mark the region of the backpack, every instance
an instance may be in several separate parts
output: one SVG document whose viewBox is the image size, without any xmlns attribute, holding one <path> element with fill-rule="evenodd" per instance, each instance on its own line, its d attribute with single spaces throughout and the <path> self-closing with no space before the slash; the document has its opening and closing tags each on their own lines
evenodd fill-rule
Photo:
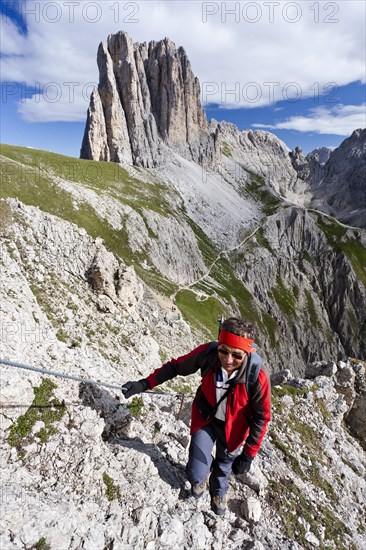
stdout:
<svg viewBox="0 0 366 550">
<path fill-rule="evenodd" d="M 253 391 L 255 385 L 257 381 L 261 367 L 262 360 L 259 355 L 255 352 L 251 352 L 249 356 L 249 360 L 247 365 L 246 388 L 249 399 L 251 398 Z M 212 341 L 207 348 L 205 353 L 205 357 L 209 355 L 212 351 L 217 350 L 218 346 L 218 341 Z M 209 368 L 205 364 L 201 369 L 201 375 L 202 377 L 208 372 Z"/>
</svg>

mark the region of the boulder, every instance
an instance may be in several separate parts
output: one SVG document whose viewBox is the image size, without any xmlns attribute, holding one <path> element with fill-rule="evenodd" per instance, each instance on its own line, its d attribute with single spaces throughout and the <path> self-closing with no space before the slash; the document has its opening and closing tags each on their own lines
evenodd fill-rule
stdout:
<svg viewBox="0 0 366 550">
<path fill-rule="evenodd" d="M 337 365 L 332 361 L 329 362 L 325 361 L 320 361 L 318 362 L 313 362 L 306 366 L 305 373 L 305 377 L 310 379 L 314 379 L 318 376 L 323 376 L 332 377 L 337 371 Z"/>
<path fill-rule="evenodd" d="M 244 500 L 242 507 L 242 513 L 244 517 L 247 521 L 251 523 L 255 523 L 259 522 L 261 517 L 262 511 L 261 503 L 257 498 L 253 497 L 249 497 Z"/>
<path fill-rule="evenodd" d="M 288 380 L 292 378 L 292 376 L 291 372 L 288 369 L 275 372 L 270 375 L 270 378 L 271 386 L 278 386 L 283 384 L 287 384 Z"/>
</svg>

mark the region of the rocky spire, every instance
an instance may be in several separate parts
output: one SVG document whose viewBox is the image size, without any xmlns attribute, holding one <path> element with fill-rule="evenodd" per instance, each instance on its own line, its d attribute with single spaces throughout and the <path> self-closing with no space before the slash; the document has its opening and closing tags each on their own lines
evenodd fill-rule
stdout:
<svg viewBox="0 0 366 550">
<path fill-rule="evenodd" d="M 133 44 L 132 39 L 123 31 L 108 37 L 107 43 L 100 43 L 97 59 L 100 77 L 98 88 L 92 92 L 80 158 L 120 162 L 125 162 L 148 167 L 157 166 L 163 159 L 163 143 L 187 157 L 198 161 L 203 142 L 207 142 L 207 120 L 201 105 L 199 80 L 193 74 L 189 60 L 183 48 L 177 48 L 173 42 L 166 38 L 158 42 L 152 41 L 148 44 Z"/>
</svg>

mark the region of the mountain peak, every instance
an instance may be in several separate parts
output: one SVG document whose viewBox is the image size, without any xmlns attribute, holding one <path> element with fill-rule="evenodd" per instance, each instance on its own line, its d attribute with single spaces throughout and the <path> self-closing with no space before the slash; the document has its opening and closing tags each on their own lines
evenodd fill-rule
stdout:
<svg viewBox="0 0 366 550">
<path fill-rule="evenodd" d="M 199 81 L 194 75 L 184 48 L 176 46 L 169 38 L 142 44 L 133 42 L 130 36 L 122 31 L 108 36 L 107 42 L 99 45 L 97 60 L 100 74 L 98 89 L 94 90 L 91 98 L 80 158 L 130 163 L 147 167 L 157 166 L 164 158 L 164 145 L 194 160 L 198 160 L 202 132 L 206 132 L 208 127 L 206 117 L 201 105 Z"/>
</svg>

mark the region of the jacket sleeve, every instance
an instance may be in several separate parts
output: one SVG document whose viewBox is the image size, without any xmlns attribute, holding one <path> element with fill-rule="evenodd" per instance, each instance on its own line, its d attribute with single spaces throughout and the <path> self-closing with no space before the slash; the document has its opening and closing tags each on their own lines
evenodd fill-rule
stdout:
<svg viewBox="0 0 366 550">
<path fill-rule="evenodd" d="M 147 377 L 147 381 L 151 389 L 179 375 L 186 376 L 195 373 L 200 369 L 204 362 L 207 348 L 211 344 L 206 343 L 199 346 L 187 354 L 176 359 L 172 359 L 157 369 Z"/>
<path fill-rule="evenodd" d="M 250 420 L 249 433 L 244 446 L 243 451 L 249 456 L 254 457 L 258 452 L 267 429 L 267 425 L 271 418 L 270 388 L 270 384 L 268 376 L 265 371 L 261 369 L 256 383 L 253 389 L 253 395 L 251 396 L 250 403 L 252 411 L 252 416 Z"/>
</svg>

